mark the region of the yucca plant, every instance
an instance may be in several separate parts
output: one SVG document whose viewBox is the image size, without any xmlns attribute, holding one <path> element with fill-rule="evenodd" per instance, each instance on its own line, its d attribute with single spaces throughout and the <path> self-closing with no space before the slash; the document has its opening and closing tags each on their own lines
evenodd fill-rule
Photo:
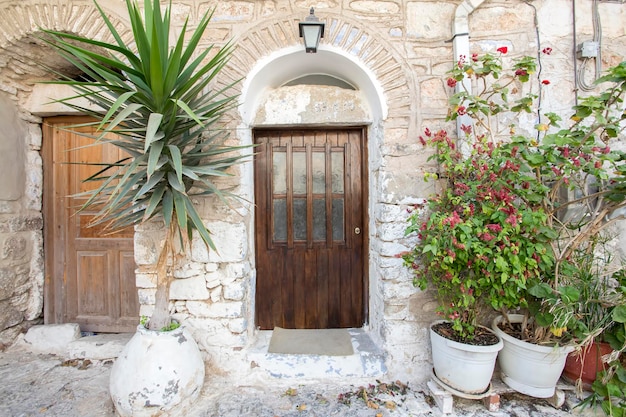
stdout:
<svg viewBox="0 0 626 417">
<path fill-rule="evenodd" d="M 98 3 L 94 2 L 110 34 L 112 42 L 100 41 L 58 31 L 44 30 L 47 35 L 46 41 L 83 74 L 80 78 L 61 77 L 52 83 L 70 85 L 77 94 L 57 101 L 93 118 L 98 133 L 94 137 L 94 145 L 105 141 L 120 148 L 129 156 L 114 163 L 103 163 L 98 172 L 85 180 L 98 182 L 96 188 L 80 195 L 87 199 L 81 210 L 92 208 L 98 212 L 93 224 L 103 224 L 112 232 L 157 218 L 163 220 L 166 232 L 165 241 L 156 265 L 157 281 L 156 305 L 148 327 L 157 330 L 169 326 L 169 288 L 172 277 L 168 270 L 168 258 L 189 245 L 195 230 L 210 250 L 216 249 L 209 232 L 192 201 L 193 196 L 215 195 L 222 199 L 233 195 L 213 182 L 216 178 L 230 175 L 228 169 L 243 160 L 242 147 L 223 145 L 228 135 L 221 125 L 224 114 L 234 106 L 236 96 L 227 94 L 233 85 L 212 89 L 216 75 L 223 69 L 232 51 L 230 43 L 223 48 L 210 47 L 201 51 L 197 49 L 211 18 L 210 11 L 204 15 L 186 44 L 185 38 L 188 22 L 184 24 L 176 41 L 170 45 L 171 27 L 171 4 L 162 11 L 158 0 L 145 0 L 142 13 L 136 0 L 126 0 L 133 37 L 125 41 Z M 75 104 L 76 98 L 85 98 L 95 106 L 96 110 Z"/>
</svg>

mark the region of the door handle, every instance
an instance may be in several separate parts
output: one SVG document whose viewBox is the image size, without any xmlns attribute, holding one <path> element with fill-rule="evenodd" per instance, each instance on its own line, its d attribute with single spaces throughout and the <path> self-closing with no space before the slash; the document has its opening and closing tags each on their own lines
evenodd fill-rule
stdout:
<svg viewBox="0 0 626 417">
<path fill-rule="evenodd" d="M 361 233 L 361 229 L 359 227 L 355 227 L 354 232 L 357 236 L 358 235 Z"/>
</svg>

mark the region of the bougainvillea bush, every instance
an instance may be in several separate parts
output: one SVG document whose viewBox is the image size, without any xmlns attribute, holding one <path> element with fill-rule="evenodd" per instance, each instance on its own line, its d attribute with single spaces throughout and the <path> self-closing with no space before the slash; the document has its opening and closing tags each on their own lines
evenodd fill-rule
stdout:
<svg viewBox="0 0 626 417">
<path fill-rule="evenodd" d="M 626 63 L 611 69 L 599 82 L 608 85 L 600 95 L 581 99 L 573 109 L 571 118 L 560 127 L 561 119 L 556 113 L 543 113 L 538 104 L 540 91 L 533 92 L 530 87 L 549 88 L 550 81 L 536 78 L 537 62 L 532 56 L 505 60 L 506 48 L 499 48 L 497 53 L 461 59 L 448 74 L 447 85 L 459 91 L 450 98 L 448 121 L 458 120 L 463 137 L 454 138 L 445 130 L 433 132 L 426 128 L 420 142 L 433 152 L 431 159 L 437 163 L 438 172 L 427 174 L 427 180 L 436 180 L 439 192 L 411 214 L 406 234 L 418 234 L 417 244 L 403 255 L 404 262 L 414 272 L 414 284 L 422 289 L 435 288 L 440 298 L 439 313 L 451 322 L 460 339 L 472 340 L 482 312 L 488 307 L 503 312 L 531 307 L 540 331 L 534 336 L 567 336 L 571 318 L 553 314 L 550 298 L 558 304 L 579 301 L 577 289 L 568 285 L 562 274 L 576 267 L 571 261 L 575 252 L 585 248 L 585 242 L 619 218 L 617 209 L 624 207 L 624 153 L 609 146 L 620 133 L 625 116 L 621 106 L 626 84 Z M 525 132 L 518 126 L 521 115 L 536 117 L 536 122 L 531 132 Z M 508 69 L 503 69 L 503 61 L 512 63 Z M 471 84 L 471 89 L 457 88 Z"/>
</svg>

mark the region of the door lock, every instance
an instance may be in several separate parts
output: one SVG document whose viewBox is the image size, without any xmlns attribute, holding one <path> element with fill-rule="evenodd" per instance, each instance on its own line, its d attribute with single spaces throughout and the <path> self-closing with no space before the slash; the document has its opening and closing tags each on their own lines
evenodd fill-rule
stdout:
<svg viewBox="0 0 626 417">
<path fill-rule="evenodd" d="M 358 235 L 361 233 L 361 229 L 359 227 L 355 227 L 354 232 L 357 236 Z"/>
</svg>

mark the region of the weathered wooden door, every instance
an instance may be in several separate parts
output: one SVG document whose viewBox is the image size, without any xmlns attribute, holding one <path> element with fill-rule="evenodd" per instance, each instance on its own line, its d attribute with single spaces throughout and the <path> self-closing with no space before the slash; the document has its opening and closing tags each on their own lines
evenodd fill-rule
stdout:
<svg viewBox="0 0 626 417">
<path fill-rule="evenodd" d="M 255 166 L 257 288 L 256 293 L 256 324 L 262 329 L 272 329 L 276 326 L 287 328 L 325 328 L 362 327 L 366 318 L 367 294 L 364 251 L 366 234 L 365 207 L 366 181 L 362 169 L 365 158 L 365 132 L 363 128 L 317 130 L 255 130 L 255 141 L 258 145 Z"/>
<path fill-rule="evenodd" d="M 45 293 L 45 320 L 49 323 L 79 323 L 82 331 L 107 332 L 125 332 L 134 330 L 139 320 L 138 297 L 135 282 L 133 244 L 133 228 L 111 235 L 106 234 L 101 227 L 87 227 L 94 212 L 76 212 L 84 200 L 71 196 L 95 186 L 92 182 L 84 184 L 83 180 L 97 171 L 96 167 L 83 164 L 87 162 L 112 162 L 120 159 L 121 152 L 112 145 L 88 146 L 93 140 L 65 130 L 67 126 L 85 122 L 84 118 L 57 117 L 45 119 L 43 127 L 44 196 Z M 91 133 L 93 128 L 80 128 L 82 132 Z"/>
</svg>

